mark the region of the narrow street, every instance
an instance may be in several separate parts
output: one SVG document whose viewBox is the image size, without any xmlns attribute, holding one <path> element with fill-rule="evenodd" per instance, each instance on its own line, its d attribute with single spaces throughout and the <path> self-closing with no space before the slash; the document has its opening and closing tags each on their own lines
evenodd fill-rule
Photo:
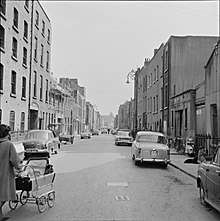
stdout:
<svg viewBox="0 0 220 221">
<path fill-rule="evenodd" d="M 55 204 L 51 209 L 47 208 L 43 213 L 39 213 L 37 209 L 37 205 L 32 204 L 20 205 L 14 211 L 10 211 L 7 204 L 3 211 L 9 211 L 10 221 L 41 220 L 144 220 L 155 221 L 159 220 L 168 221 L 206 221 L 208 220 L 215 221 L 219 220 L 219 213 L 214 210 L 206 209 L 200 204 L 195 180 L 183 173 L 168 165 L 167 169 L 162 168 L 161 166 L 144 164 L 140 166 L 135 166 L 130 157 L 130 146 L 114 146 L 114 136 L 110 135 L 102 135 L 98 136 L 94 136 L 90 139 L 76 140 L 73 145 L 62 145 L 61 149 L 58 154 L 52 156 L 51 162 L 54 166 L 56 177 L 54 185 L 56 196 Z"/>
</svg>

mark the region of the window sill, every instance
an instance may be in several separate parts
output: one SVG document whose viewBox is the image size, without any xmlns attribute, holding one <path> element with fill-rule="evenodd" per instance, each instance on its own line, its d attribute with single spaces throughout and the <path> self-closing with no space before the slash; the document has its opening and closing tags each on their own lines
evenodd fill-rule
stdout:
<svg viewBox="0 0 220 221">
<path fill-rule="evenodd" d="M 43 33 L 42 34 L 42 35 L 45 39 L 45 34 Z"/>
<path fill-rule="evenodd" d="M 186 127 L 183 129 L 188 130 L 188 128 Z"/>
<path fill-rule="evenodd" d="M 36 96 L 32 96 L 34 97 L 32 98 L 36 100 L 38 98 Z"/>
<path fill-rule="evenodd" d="M 27 64 L 24 64 L 23 62 L 22 66 L 27 69 Z"/>
<path fill-rule="evenodd" d="M 49 74 L 49 69 L 47 69 L 46 70 Z"/>
<path fill-rule="evenodd" d="M 39 27 L 38 24 L 35 24 L 35 26 L 39 31 Z"/>
<path fill-rule="evenodd" d="M 10 93 L 10 97 L 16 98 L 16 94 Z"/>
<path fill-rule="evenodd" d="M 25 10 L 29 13 L 29 9 L 25 4 L 24 6 Z"/>
<path fill-rule="evenodd" d="M 47 42 L 50 46 L 50 41 L 47 40 Z"/>
<path fill-rule="evenodd" d="M 5 16 L 5 13 L 4 15 L 1 11 L 0 13 L 0 17 L 1 17 L 6 21 L 7 20 Z"/>
<path fill-rule="evenodd" d="M 40 101 L 43 102 L 43 100 L 44 99 L 40 98 Z"/>
<path fill-rule="evenodd" d="M 41 68 L 44 68 L 43 64 L 40 64 Z"/>
<path fill-rule="evenodd" d="M 1 47 L 0 46 L 0 51 L 4 53 L 5 53 L 5 49 Z"/>
<path fill-rule="evenodd" d="M 21 100 L 26 101 L 26 97 L 21 97 Z"/>
<path fill-rule="evenodd" d="M 36 57 L 35 59 L 34 57 L 34 61 L 37 62 L 38 62 Z"/>
<path fill-rule="evenodd" d="M 12 55 L 11 57 L 14 61 L 18 62 L 18 61 L 17 57 L 16 57 Z"/>
<path fill-rule="evenodd" d="M 44 100 L 46 101 L 44 102 L 48 104 L 48 100 Z"/>
<path fill-rule="evenodd" d="M 14 24 L 12 27 L 16 33 L 19 33 L 18 26 L 17 28 Z"/>
<path fill-rule="evenodd" d="M 3 90 L 1 88 L 0 90 L 0 94 L 3 94 Z"/>
<path fill-rule="evenodd" d="M 28 43 L 28 39 L 24 36 L 23 38 L 26 43 Z"/>
</svg>

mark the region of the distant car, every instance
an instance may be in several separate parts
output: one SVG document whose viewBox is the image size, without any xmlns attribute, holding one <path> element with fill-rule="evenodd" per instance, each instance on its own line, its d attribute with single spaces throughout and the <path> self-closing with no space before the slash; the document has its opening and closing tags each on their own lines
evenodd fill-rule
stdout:
<svg viewBox="0 0 220 221">
<path fill-rule="evenodd" d="M 165 169 L 170 161 L 170 150 L 168 146 L 167 147 L 167 142 L 166 138 L 164 134 L 158 132 L 144 131 L 141 131 L 137 132 L 136 136 L 131 148 L 131 156 L 136 166 L 138 163 L 145 162 L 153 162 L 162 163 Z"/>
<path fill-rule="evenodd" d="M 220 212 L 220 147 L 218 147 L 218 148 L 215 155 L 214 156 L 211 160 L 206 160 L 207 158 L 202 162 L 200 164 L 198 168 L 197 183 L 197 187 L 199 188 L 200 200 L 201 204 L 206 205 L 207 203 Z"/>
<path fill-rule="evenodd" d="M 97 130 L 93 130 L 92 133 L 92 135 L 97 135 L 98 136 L 99 135 L 99 131 Z"/>
<path fill-rule="evenodd" d="M 46 151 L 49 152 L 49 155 L 54 154 L 54 153 L 57 154 L 60 147 L 60 144 L 59 137 L 57 137 L 53 131 L 49 130 L 31 130 L 26 133 L 23 143 L 24 147 L 24 148 L 26 152 L 42 151 Z"/>
<path fill-rule="evenodd" d="M 81 138 L 82 139 L 86 139 L 84 138 L 90 139 L 91 137 L 91 133 L 89 132 L 83 132 L 80 134 Z"/>
<path fill-rule="evenodd" d="M 115 145 L 127 145 L 131 146 L 133 141 L 133 137 L 131 135 L 129 131 L 120 131 L 120 130 L 116 133 L 115 138 Z"/>
<path fill-rule="evenodd" d="M 106 129 L 102 129 L 101 134 L 108 134 L 108 130 Z"/>
<path fill-rule="evenodd" d="M 71 135 L 66 133 L 63 133 L 59 134 L 59 139 L 61 143 L 65 143 L 69 142 L 69 143 L 73 144 L 74 139 L 74 135 Z"/>
</svg>

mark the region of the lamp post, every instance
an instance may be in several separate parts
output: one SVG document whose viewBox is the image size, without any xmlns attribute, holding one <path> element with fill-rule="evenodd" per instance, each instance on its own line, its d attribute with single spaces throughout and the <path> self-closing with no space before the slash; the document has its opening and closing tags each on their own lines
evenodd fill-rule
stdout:
<svg viewBox="0 0 220 221">
<path fill-rule="evenodd" d="M 138 70 L 139 70 L 138 68 L 135 72 L 133 69 L 127 74 L 127 79 L 126 83 L 130 83 L 130 80 L 134 80 L 134 109 L 133 124 L 133 128 L 134 136 L 136 136 L 138 126 L 137 128 L 137 113 L 138 97 Z"/>
</svg>

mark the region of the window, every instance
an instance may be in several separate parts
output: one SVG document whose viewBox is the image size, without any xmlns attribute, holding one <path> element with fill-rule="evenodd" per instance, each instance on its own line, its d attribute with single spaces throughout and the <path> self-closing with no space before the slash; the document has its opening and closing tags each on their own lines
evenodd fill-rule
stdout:
<svg viewBox="0 0 220 221">
<path fill-rule="evenodd" d="M 153 97 L 153 113 L 157 112 L 156 111 L 155 106 L 155 97 Z"/>
<path fill-rule="evenodd" d="M 48 79 L 46 79 L 46 88 L 45 101 L 48 102 L 48 85 L 49 87 L 48 83 Z"/>
<path fill-rule="evenodd" d="M 152 72 L 150 76 L 151 80 L 151 86 L 153 82 Z"/>
<path fill-rule="evenodd" d="M 34 71 L 34 78 L 33 91 L 33 97 L 36 98 L 37 96 L 37 73 L 38 72 Z"/>
<path fill-rule="evenodd" d="M 188 122 L 187 115 L 187 108 L 185 108 L 185 128 L 187 128 L 187 120 Z"/>
<path fill-rule="evenodd" d="M 13 24 L 13 28 L 14 26 L 17 30 L 18 28 L 18 12 L 16 8 L 14 8 L 14 13 Z"/>
<path fill-rule="evenodd" d="M 154 83 L 157 79 L 156 72 L 156 69 L 154 69 Z"/>
<path fill-rule="evenodd" d="M 45 23 L 42 19 L 42 34 L 44 37 L 45 31 Z"/>
<path fill-rule="evenodd" d="M 26 98 L 26 78 L 24 77 L 22 77 L 22 98 Z"/>
<path fill-rule="evenodd" d="M 41 45 L 41 54 L 40 65 L 43 66 L 43 59 L 44 47 L 45 46 Z"/>
<path fill-rule="evenodd" d="M 158 95 L 156 95 L 156 112 L 158 112 Z"/>
<path fill-rule="evenodd" d="M 28 24 L 25 20 L 24 23 L 24 37 L 23 35 L 24 39 L 26 39 L 27 41 L 28 37 Z"/>
<path fill-rule="evenodd" d="M 50 30 L 48 28 L 48 34 L 47 41 L 50 42 Z"/>
<path fill-rule="evenodd" d="M 49 71 L 49 60 L 50 58 L 48 50 L 47 52 L 47 59 L 46 66 L 46 70 Z"/>
<path fill-rule="evenodd" d="M 168 69 L 168 51 L 166 51 L 165 54 L 165 69 Z"/>
<path fill-rule="evenodd" d="M 15 58 L 17 58 L 17 39 L 13 37 L 12 42 L 12 56 Z"/>
<path fill-rule="evenodd" d="M 176 85 L 174 83 L 173 88 L 173 95 L 177 94 L 176 93 Z"/>
<path fill-rule="evenodd" d="M 43 77 L 44 76 L 40 75 L 40 99 L 42 102 L 43 92 Z"/>
<path fill-rule="evenodd" d="M 23 132 L 24 132 L 25 126 L 25 113 L 23 112 L 21 112 L 21 118 L 20 131 Z"/>
<path fill-rule="evenodd" d="M 0 66 L 0 91 L 4 90 L 3 89 L 3 75 L 4 67 L 1 63 Z"/>
<path fill-rule="evenodd" d="M 161 87 L 161 100 L 160 105 L 161 103 L 161 110 L 163 106 L 163 87 Z"/>
<path fill-rule="evenodd" d="M 4 49 L 5 43 L 5 28 L 4 30 L 3 26 L 0 25 L 0 48 Z"/>
<path fill-rule="evenodd" d="M 49 98 L 49 102 L 51 105 L 52 92 L 51 93 L 52 87 L 52 83 L 50 81 L 50 85 Z"/>
<path fill-rule="evenodd" d="M 14 131 L 15 129 L 15 112 L 14 111 L 10 111 L 9 125 L 11 129 L 11 131 Z"/>
<path fill-rule="evenodd" d="M 6 9 L 6 0 L 0 0 L 0 13 L 4 15 L 5 15 Z"/>
<path fill-rule="evenodd" d="M 2 110 L 0 108 L 0 125 L 2 122 Z"/>
<path fill-rule="evenodd" d="M 35 38 L 35 43 L 34 54 L 34 58 L 37 62 L 37 54 L 38 40 L 36 36 Z"/>
<path fill-rule="evenodd" d="M 11 94 L 15 95 L 16 93 L 16 72 L 14 71 L 12 71 L 11 76 Z"/>
<path fill-rule="evenodd" d="M 36 17 L 35 24 L 38 28 L 39 24 L 39 14 L 37 10 L 36 13 Z"/>
<path fill-rule="evenodd" d="M 23 65 L 27 66 L 27 50 L 24 46 L 23 49 Z"/>
<path fill-rule="evenodd" d="M 157 71 L 156 69 L 157 75 L 157 79 L 159 79 L 159 66 L 157 64 Z"/>
<path fill-rule="evenodd" d="M 28 9 L 29 7 L 29 0 L 25 0 L 25 5 Z"/>
<path fill-rule="evenodd" d="M 168 87 L 169 86 L 165 85 L 164 99 L 164 106 L 167 107 L 168 107 Z"/>
<path fill-rule="evenodd" d="M 171 125 L 172 129 L 173 127 L 174 123 L 173 125 L 174 117 L 174 111 L 172 111 L 171 114 Z"/>
</svg>

